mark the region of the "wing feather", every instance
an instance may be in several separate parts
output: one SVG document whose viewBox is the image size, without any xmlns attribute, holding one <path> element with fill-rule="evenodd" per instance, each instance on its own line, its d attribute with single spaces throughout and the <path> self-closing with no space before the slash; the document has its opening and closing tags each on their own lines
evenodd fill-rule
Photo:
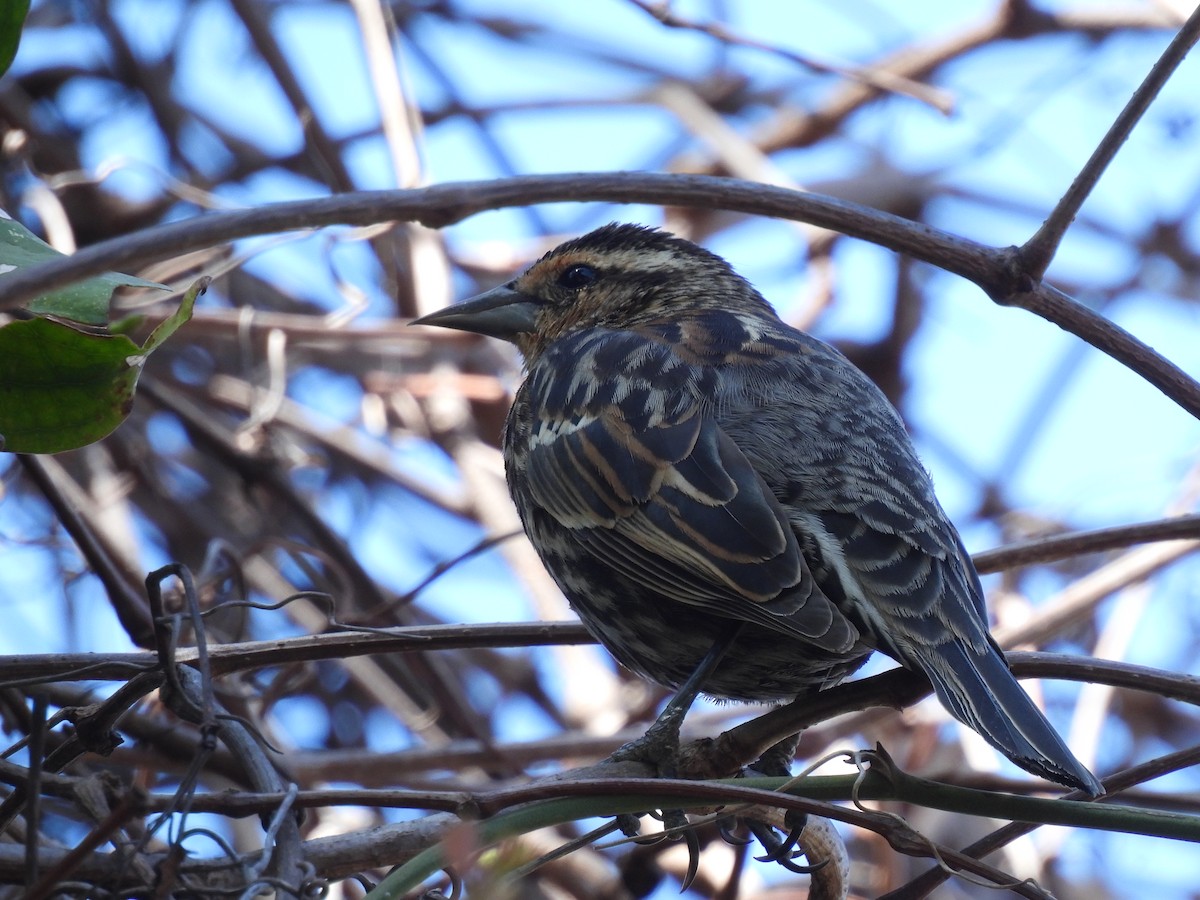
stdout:
<svg viewBox="0 0 1200 900">
<path fill-rule="evenodd" d="M 845 650 L 859 638 L 857 630 L 817 588 L 786 513 L 746 456 L 680 378 L 681 365 L 668 349 L 639 338 L 639 371 L 648 374 L 649 401 L 657 414 L 647 416 L 645 389 L 619 395 L 638 398 L 638 409 L 628 410 L 614 387 L 597 380 L 590 391 L 557 392 L 554 399 L 573 398 L 574 408 L 553 408 L 538 393 L 536 376 L 529 379 L 532 421 L 526 458 L 530 499 L 569 531 L 590 553 L 621 574 L 670 599 L 734 619 L 748 620 L 833 649 Z M 650 365 L 656 355 L 664 377 L 656 379 Z"/>
</svg>

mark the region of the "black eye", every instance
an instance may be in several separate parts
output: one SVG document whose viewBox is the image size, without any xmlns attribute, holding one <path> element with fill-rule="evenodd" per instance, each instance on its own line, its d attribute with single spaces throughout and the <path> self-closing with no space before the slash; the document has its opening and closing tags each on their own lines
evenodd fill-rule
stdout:
<svg viewBox="0 0 1200 900">
<path fill-rule="evenodd" d="M 579 290 L 592 284 L 598 279 L 598 274 L 595 269 L 585 264 L 575 264 L 565 269 L 560 275 L 557 280 L 558 285 L 569 290 Z"/>
</svg>

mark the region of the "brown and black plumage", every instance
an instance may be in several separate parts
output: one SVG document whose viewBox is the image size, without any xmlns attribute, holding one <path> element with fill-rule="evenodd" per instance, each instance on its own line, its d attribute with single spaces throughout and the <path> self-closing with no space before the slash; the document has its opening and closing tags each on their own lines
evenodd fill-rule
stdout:
<svg viewBox="0 0 1200 900">
<path fill-rule="evenodd" d="M 1055 781 L 1100 794 L 1100 784 L 1077 760 L 1017 683 L 989 632 L 979 579 L 896 413 L 877 388 L 834 348 L 783 323 L 763 298 L 720 257 L 668 233 L 631 225 L 610 225 L 557 247 L 510 283 L 421 321 L 507 339 L 522 351 L 528 372 L 508 418 L 503 444 L 509 487 L 531 542 L 587 627 L 622 664 L 665 686 L 681 686 L 722 636 L 737 636 L 701 689 L 708 694 L 740 700 L 789 700 L 840 681 L 877 649 L 928 676 L 944 706 L 1020 766 Z"/>
</svg>

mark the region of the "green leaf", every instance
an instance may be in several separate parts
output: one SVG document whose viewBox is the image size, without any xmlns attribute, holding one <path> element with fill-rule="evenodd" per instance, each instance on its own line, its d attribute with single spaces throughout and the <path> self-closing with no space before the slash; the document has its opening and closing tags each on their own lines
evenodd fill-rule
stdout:
<svg viewBox="0 0 1200 900">
<path fill-rule="evenodd" d="M 126 285 L 166 290 L 171 290 L 168 286 L 129 275 L 109 272 L 71 285 L 39 297 L 28 305 L 28 309 L 39 314 L 52 315 L 91 325 L 104 325 L 107 321 L 109 303 L 115 288 Z M 0 277 L 13 270 L 63 256 L 23 226 L 0 211 Z"/>
<path fill-rule="evenodd" d="M 89 333 L 55 320 L 40 318 L 12 322 L 0 328 L 0 449 L 13 452 L 50 453 L 79 448 L 109 435 L 130 413 L 138 376 L 147 357 L 191 317 L 196 298 L 210 281 L 204 277 L 188 290 L 177 312 L 158 326 L 142 347 L 123 335 Z"/>
<path fill-rule="evenodd" d="M 23 24 L 29 9 L 29 0 L 7 0 L 0 8 L 0 75 L 7 71 L 14 59 L 19 45 Z"/>
<path fill-rule="evenodd" d="M 9 323 L 0 329 L 0 435 L 8 452 L 52 453 L 84 446 L 110 434 L 130 412 L 139 370 L 145 358 L 136 344 L 126 337 L 88 334 L 56 321 L 40 318 Z"/>
</svg>

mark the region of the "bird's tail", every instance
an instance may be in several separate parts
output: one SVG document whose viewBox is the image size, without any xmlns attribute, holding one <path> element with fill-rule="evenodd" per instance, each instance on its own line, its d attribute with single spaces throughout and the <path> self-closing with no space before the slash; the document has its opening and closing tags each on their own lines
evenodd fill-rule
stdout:
<svg viewBox="0 0 1200 900">
<path fill-rule="evenodd" d="M 1094 797 L 1105 793 L 1098 779 L 1078 761 L 1052 726 L 1014 678 L 999 648 L 990 639 L 979 650 L 962 641 L 954 641 L 927 648 L 928 657 L 924 666 L 942 703 L 957 718 L 975 730 L 1017 765 L 1032 773 L 1087 792 Z"/>
</svg>

